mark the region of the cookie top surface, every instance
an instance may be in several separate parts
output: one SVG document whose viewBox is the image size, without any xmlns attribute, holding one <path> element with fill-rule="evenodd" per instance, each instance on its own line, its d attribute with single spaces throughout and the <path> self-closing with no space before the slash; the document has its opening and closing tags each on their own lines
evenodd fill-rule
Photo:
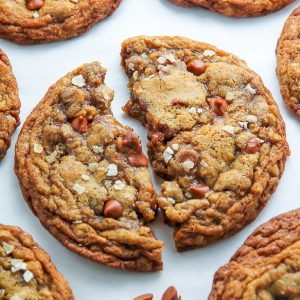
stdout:
<svg viewBox="0 0 300 300">
<path fill-rule="evenodd" d="M 20 102 L 18 93 L 18 89 L 16 80 L 13 74 L 11 66 L 7 57 L 4 52 L 0 48 L 0 161 L 4 157 L 10 145 L 11 137 L 16 128 L 19 124 L 19 120 Z"/>
<path fill-rule="evenodd" d="M 208 300 L 224 299 L 245 299 L 249 300 L 260 299 L 298 299 L 300 295 L 300 267 L 299 263 L 300 255 L 300 229 L 299 224 L 300 210 L 298 209 L 281 215 L 272 219 L 255 230 L 245 242 L 237 251 L 231 259 L 229 263 L 218 270 L 215 275 L 212 291 Z"/>
<path fill-rule="evenodd" d="M 274 1 L 266 0 L 255 0 L 257 1 L 249 0 L 169 0 L 172 2 L 180 6 L 201 6 L 208 9 L 215 11 L 222 14 L 234 17 L 245 17 L 260 16 L 268 14 L 281 9 L 287 5 L 295 1 L 296 0 L 278 0 Z"/>
<path fill-rule="evenodd" d="M 15 169 L 24 197 L 45 227 L 66 246 L 73 251 L 95 261 L 109 266 L 128 270 L 149 271 L 156 271 L 162 268 L 160 253 L 164 243 L 157 240 L 151 230 L 142 224 L 154 220 L 157 206 L 156 195 L 151 182 L 147 157 L 143 154 L 139 138 L 129 127 L 125 127 L 118 123 L 111 113 L 110 104 L 113 98 L 113 92 L 103 83 L 106 71 L 98 62 L 84 65 L 65 76 L 50 88 L 44 98 L 28 117 L 19 136 L 16 147 L 16 160 Z"/>
<path fill-rule="evenodd" d="M 75 37 L 85 32 L 89 29 L 97 22 L 110 15 L 119 5 L 122 0 L 98 0 L 94 1 L 82 0 L 22 0 L 16 1 L 0 0 L 0 37 L 6 39 L 22 44 L 33 43 L 40 43 L 49 42 L 57 40 L 63 40 Z"/>
<path fill-rule="evenodd" d="M 278 43 L 277 50 L 277 71 L 280 82 L 281 93 L 286 104 L 290 110 L 294 112 L 300 117 L 300 101 L 299 82 L 300 62 L 299 45 L 300 23 L 300 7 L 294 10 L 287 20 L 285 24 Z"/>
<path fill-rule="evenodd" d="M 19 228 L 0 224 L 0 298 L 4 300 L 22 300 L 36 299 L 59 300 L 70 300 L 74 299 L 72 292 L 67 282 L 64 278 L 57 270 L 47 253 L 41 249 L 39 245 L 33 241 L 32 237 Z"/>
<path fill-rule="evenodd" d="M 168 223 L 178 226 L 174 236 L 178 250 L 199 247 L 238 231 L 254 219 L 264 206 L 277 185 L 284 168 L 284 163 L 289 152 L 285 136 L 285 126 L 274 99 L 257 74 L 250 70 L 244 62 L 233 55 L 220 50 L 210 45 L 193 41 L 179 37 L 137 37 L 124 41 L 122 51 L 122 64 L 130 80 L 131 99 L 123 109 L 130 115 L 140 120 L 150 131 L 148 148 L 154 171 L 167 180 L 162 185 L 162 193 L 159 199 L 159 205 L 164 211 Z"/>
</svg>

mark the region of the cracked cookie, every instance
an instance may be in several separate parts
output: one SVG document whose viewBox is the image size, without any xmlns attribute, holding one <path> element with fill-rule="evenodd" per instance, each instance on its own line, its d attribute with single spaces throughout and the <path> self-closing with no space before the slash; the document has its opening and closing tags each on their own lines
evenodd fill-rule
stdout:
<svg viewBox="0 0 300 300">
<path fill-rule="evenodd" d="M 262 299 L 260 300 L 283 299 L 299 299 L 300 295 L 300 229 L 298 221 L 300 217 L 300 210 L 298 209 L 281 215 L 272 219 L 255 230 L 231 259 L 229 263 L 218 270 L 215 275 L 211 295 L 210 293 L 209 300 L 236 300 L 240 299 L 251 300 Z"/>
<path fill-rule="evenodd" d="M 21 44 L 44 43 L 59 40 L 63 40 L 75 37 L 87 31 L 96 23 L 110 15 L 115 11 L 122 0 L 97 0 L 93 1 L 83 0 L 20 0 L 16 1 L 4 0 L 0 0 L 0 37 Z"/>
<path fill-rule="evenodd" d="M 7 300 L 27 300 L 31 299 L 64 300 L 74 300 L 72 292 L 67 282 L 64 278 L 57 270 L 47 253 L 41 249 L 39 245 L 33 241 L 32 237 L 19 228 L 0 224 L 0 299 Z"/>
<path fill-rule="evenodd" d="M 110 107 L 114 92 L 103 83 L 106 71 L 98 62 L 84 65 L 65 76 L 51 87 L 43 99 L 32 112 L 24 124 L 16 144 L 15 169 L 24 197 L 33 211 L 39 218 L 42 224 L 65 246 L 76 253 L 104 265 L 121 269 L 141 271 L 158 271 L 162 269 L 161 254 L 163 243 L 156 238 L 150 228 L 143 225 L 155 218 L 157 202 L 148 167 L 148 159 L 143 153 L 139 138 L 129 127 L 123 126 L 113 117 Z"/>
<path fill-rule="evenodd" d="M 162 192 L 158 200 L 159 206 L 163 210 L 167 223 L 175 226 L 174 240 L 179 251 L 200 247 L 233 234 L 253 221 L 266 204 L 279 182 L 289 150 L 285 135 L 285 126 L 275 101 L 257 74 L 250 70 L 244 62 L 233 55 L 220 50 L 210 45 L 179 37 L 150 37 L 140 36 L 124 41 L 122 47 L 122 65 L 130 80 L 131 98 L 123 109 L 126 113 L 142 122 L 149 130 L 148 149 L 154 172 L 166 180 L 162 185 Z"/>
<path fill-rule="evenodd" d="M 19 124 L 20 101 L 19 99 L 17 83 L 12 71 L 12 69 L 8 59 L 4 52 L 0 48 L 0 93 L 1 97 L 0 104 L 0 160 L 2 160 L 6 154 L 7 151 L 10 146 L 11 140 L 12 135 Z"/>
<path fill-rule="evenodd" d="M 285 24 L 279 40 L 276 53 L 277 55 L 277 73 L 279 78 L 280 84 L 281 93 L 284 100 L 289 109 L 294 112 L 300 117 L 300 95 L 299 91 L 300 69 L 300 49 L 299 45 L 300 23 L 300 6 L 298 8 L 294 10 L 287 20 Z"/>
<path fill-rule="evenodd" d="M 246 17 L 261 16 L 266 15 L 273 12 L 281 9 L 287 5 L 295 1 L 296 0 L 168 0 L 180 6 L 200 6 L 225 15 L 233 17 Z"/>
</svg>

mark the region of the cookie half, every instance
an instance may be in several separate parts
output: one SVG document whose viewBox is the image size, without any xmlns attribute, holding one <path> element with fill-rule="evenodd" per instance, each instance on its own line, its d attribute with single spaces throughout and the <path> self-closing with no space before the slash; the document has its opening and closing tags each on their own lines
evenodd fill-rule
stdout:
<svg viewBox="0 0 300 300">
<path fill-rule="evenodd" d="M 215 275 L 212 291 L 209 297 L 209 300 L 245 299 L 249 300 L 260 299 L 297 299 L 300 295 L 300 230 L 299 226 L 300 210 L 298 209 L 281 215 L 272 219 L 255 230 L 231 259 L 230 262 L 218 270 Z"/>
<path fill-rule="evenodd" d="M 96 23 L 110 15 L 118 8 L 121 0 L 97 0 L 93 1 L 81 0 L 60 0 L 56 1 L 50 0 L 28 0 L 14 1 L 2 0 L 0 3 L 0 37 L 21 44 L 42 43 L 73 38 L 87 31 Z"/>
<path fill-rule="evenodd" d="M 281 93 L 284 100 L 289 109 L 295 113 L 300 117 L 300 94 L 299 90 L 300 84 L 299 85 L 300 75 L 300 48 L 299 44 L 300 24 L 300 6 L 294 10 L 287 20 L 285 24 L 282 32 L 278 42 L 277 51 L 277 73 L 279 78 L 280 84 Z"/>
<path fill-rule="evenodd" d="M 15 168 L 23 194 L 29 205 L 41 222 L 60 242 L 71 250 L 85 257 L 108 266 L 127 270 L 148 271 L 157 271 L 162 269 L 161 254 L 162 242 L 156 239 L 152 231 L 143 224 L 152 221 L 155 217 L 157 205 L 156 195 L 153 188 L 148 167 L 148 159 L 143 153 L 139 138 L 129 127 L 123 126 L 114 118 L 110 109 L 113 93 L 104 83 L 106 70 L 97 63 L 90 63 L 82 66 L 65 76 L 52 86 L 42 100 L 29 116 L 23 126 L 16 145 Z"/>
<path fill-rule="evenodd" d="M 278 0 L 274 1 L 264 0 L 259 0 L 255 1 L 251 0 L 169 0 L 172 2 L 180 6 L 200 6 L 228 16 L 235 17 L 250 17 L 267 15 L 268 14 L 281 9 L 287 5 L 295 1 L 296 0 Z"/>
<path fill-rule="evenodd" d="M 131 98 L 124 108 L 125 112 L 142 122 L 149 130 L 149 137 L 148 149 L 154 171 L 166 180 L 162 185 L 162 193 L 159 198 L 159 205 L 165 215 L 167 222 L 176 227 L 174 238 L 179 251 L 203 246 L 228 236 L 240 230 L 255 218 L 263 208 L 276 188 L 283 170 L 289 150 L 285 135 L 285 126 L 275 101 L 257 74 L 250 70 L 244 62 L 233 55 L 220 50 L 213 46 L 180 37 L 149 37 L 141 36 L 126 40 L 122 46 L 122 64 L 130 80 Z"/>
<path fill-rule="evenodd" d="M 8 226 L 0 224 L 0 298 L 6 300 L 11 299 L 38 299 L 61 300 L 73 300 L 74 298 L 71 290 L 66 280 L 58 271 L 45 251 L 41 249 L 39 245 L 33 241 L 32 237 L 17 227 Z"/>
<path fill-rule="evenodd" d="M 4 52 L 0 48 L 0 98 L 1 96 L 0 105 L 0 160 L 3 159 L 11 143 L 11 137 L 19 123 L 20 102 L 18 92 L 18 88 L 16 80 L 13 74 L 11 66 L 7 57 Z"/>
</svg>

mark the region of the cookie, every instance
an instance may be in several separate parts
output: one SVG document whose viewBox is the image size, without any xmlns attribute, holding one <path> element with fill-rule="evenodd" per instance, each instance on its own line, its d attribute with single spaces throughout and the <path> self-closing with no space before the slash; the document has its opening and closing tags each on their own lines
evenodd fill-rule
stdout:
<svg viewBox="0 0 300 300">
<path fill-rule="evenodd" d="M 148 37 L 142 36 L 125 40 L 122 47 L 122 64 L 130 80 L 131 98 L 124 108 L 126 113 L 142 122 L 149 129 L 148 148 L 154 171 L 166 180 L 162 185 L 162 192 L 158 200 L 168 223 L 176 227 L 174 237 L 178 251 L 204 246 L 212 242 L 226 237 L 240 230 L 256 218 L 267 202 L 279 182 L 289 150 L 285 134 L 285 126 L 275 101 L 257 74 L 250 70 L 244 62 L 233 55 L 220 50 L 213 46 L 180 37 Z"/>
<path fill-rule="evenodd" d="M 212 289 L 209 300 L 225 299 L 243 299 L 247 300 L 262 299 L 298 299 L 300 295 L 300 267 L 299 263 L 300 253 L 300 229 L 298 221 L 300 217 L 300 210 L 298 209 L 281 215 L 272 219 L 255 230 L 245 242 L 237 251 L 228 263 L 216 272 Z"/>
<path fill-rule="evenodd" d="M 129 127 L 123 126 L 113 117 L 110 107 L 114 92 L 103 83 L 106 71 L 99 63 L 84 64 L 61 79 L 50 88 L 43 99 L 29 116 L 23 126 L 16 145 L 15 168 L 24 197 L 33 211 L 39 218 L 42 224 L 65 246 L 76 253 L 104 265 L 127 270 L 146 271 L 157 271 L 162 269 L 161 252 L 163 244 L 144 223 L 152 221 L 155 217 L 157 206 L 157 199 L 152 184 L 148 166 L 148 159 L 143 153 L 139 138 Z"/>
<path fill-rule="evenodd" d="M 274 1 L 266 0 L 259 0 L 255 1 L 251 0 L 169 0 L 172 2 L 180 6 L 200 6 L 225 15 L 233 17 L 246 17 L 261 16 L 266 15 L 273 12 L 281 9 L 287 5 L 295 1 L 296 0 L 278 0 Z"/>
<path fill-rule="evenodd" d="M 68 283 L 55 267 L 47 253 L 41 249 L 39 245 L 33 241 L 32 237 L 17 227 L 8 226 L 0 224 L 0 298 L 4 300 L 35 299 L 60 300 L 73 300 L 74 298 Z"/>
<path fill-rule="evenodd" d="M 0 160 L 2 160 L 6 154 L 7 151 L 10 146 L 11 140 L 12 135 L 19 124 L 20 101 L 19 99 L 17 83 L 12 71 L 8 58 L 0 48 L 0 93 L 1 97 L 0 106 Z"/>
<path fill-rule="evenodd" d="M 112 14 L 119 6 L 121 0 L 97 0 L 93 1 L 81 0 L 28 0 L 14 1 L 0 0 L 0 37 L 21 44 L 43 43 L 53 41 L 70 39 L 86 32 L 96 23 Z"/>
<path fill-rule="evenodd" d="M 299 82 L 300 74 L 299 76 L 300 64 L 300 56 L 299 51 L 300 49 L 298 41 L 299 41 L 300 27 L 300 7 L 294 10 L 287 20 L 285 24 L 279 40 L 276 53 L 277 55 L 277 73 L 279 78 L 280 84 L 281 93 L 284 100 L 288 108 L 299 116 L 300 116 L 300 101 Z"/>
</svg>

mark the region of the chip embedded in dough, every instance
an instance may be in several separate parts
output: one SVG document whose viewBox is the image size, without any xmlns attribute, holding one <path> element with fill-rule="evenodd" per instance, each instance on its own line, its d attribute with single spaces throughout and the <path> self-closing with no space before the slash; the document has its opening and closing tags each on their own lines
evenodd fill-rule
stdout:
<svg viewBox="0 0 300 300">
<path fill-rule="evenodd" d="M 71 250 L 85 257 L 108 266 L 127 270 L 148 271 L 157 271 L 162 269 L 161 255 L 162 242 L 156 239 L 150 228 L 143 225 L 155 218 L 157 203 L 156 195 L 151 182 L 147 158 L 143 153 L 139 138 L 129 127 L 123 126 L 113 117 L 110 107 L 114 92 L 103 83 L 106 71 L 98 62 L 82 66 L 65 76 L 52 86 L 42 100 L 29 116 L 23 126 L 16 145 L 15 170 L 24 196 L 33 211 L 39 218 L 41 222 L 60 242 Z"/>
<path fill-rule="evenodd" d="M 176 227 L 174 238 L 178 251 L 200 247 L 233 234 L 253 221 L 266 204 L 279 182 L 289 150 L 285 135 L 285 126 L 275 101 L 257 74 L 250 70 L 244 62 L 233 55 L 220 50 L 213 46 L 180 37 L 150 37 L 140 36 L 124 41 L 122 49 L 122 64 L 130 80 L 131 98 L 124 108 L 125 112 L 142 122 L 149 129 L 149 154 L 154 171 L 166 180 L 162 185 L 162 192 L 158 201 L 168 223 Z"/>
</svg>

